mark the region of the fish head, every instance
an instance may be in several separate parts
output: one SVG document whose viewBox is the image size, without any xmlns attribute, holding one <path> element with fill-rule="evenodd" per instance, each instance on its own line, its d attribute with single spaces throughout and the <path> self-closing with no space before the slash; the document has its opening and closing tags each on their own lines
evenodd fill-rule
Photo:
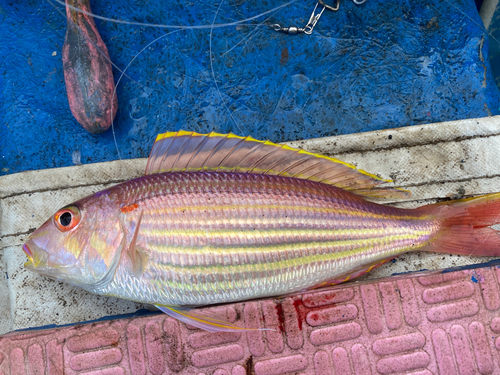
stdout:
<svg viewBox="0 0 500 375">
<path fill-rule="evenodd" d="M 105 191 L 83 199 L 60 209 L 29 237 L 23 248 L 29 260 L 25 264 L 25 268 L 53 279 L 90 289 L 110 280 L 118 263 L 124 243 L 126 237 L 120 220 L 119 207 L 112 195 Z"/>
</svg>

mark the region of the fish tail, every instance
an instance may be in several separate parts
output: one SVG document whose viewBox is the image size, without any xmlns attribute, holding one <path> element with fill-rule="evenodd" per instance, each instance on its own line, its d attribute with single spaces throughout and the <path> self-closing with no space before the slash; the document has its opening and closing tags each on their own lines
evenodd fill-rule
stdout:
<svg viewBox="0 0 500 375">
<path fill-rule="evenodd" d="M 437 252 L 449 253 L 465 255 L 488 256 L 500 256 L 500 232 L 489 227 L 493 225 L 500 224 L 500 193 L 496 193 L 483 196 L 439 203 L 422 207 L 416 210 L 427 214 L 439 220 L 441 228 L 434 239 L 422 250 Z"/>
</svg>

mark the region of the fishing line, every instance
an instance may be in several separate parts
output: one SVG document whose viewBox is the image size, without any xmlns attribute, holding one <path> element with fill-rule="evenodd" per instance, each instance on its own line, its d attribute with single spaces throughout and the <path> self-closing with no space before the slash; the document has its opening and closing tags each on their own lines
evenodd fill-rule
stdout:
<svg viewBox="0 0 500 375">
<path fill-rule="evenodd" d="M 177 31 L 195 29 L 203 29 L 210 28 L 210 29 L 235 25 L 244 26 L 250 26 L 259 27 L 275 13 L 284 7 L 296 2 L 300 0 L 293 0 L 283 5 L 270 10 L 243 20 L 231 22 L 232 23 L 218 24 L 209 25 L 189 26 L 179 26 L 161 25 L 165 28 L 173 28 Z M 84 11 L 71 5 L 66 5 L 71 9 L 91 16 L 100 19 L 118 23 L 127 23 L 128 21 L 115 20 L 110 18 L 99 16 L 89 12 Z M 51 2 L 54 1 L 59 4 L 66 6 L 64 2 L 60 0 L 47 0 L 48 3 L 65 19 L 71 23 L 74 27 L 78 27 L 72 21 L 67 19 L 65 12 L 64 12 Z M 123 71 L 101 51 L 97 45 L 90 40 L 87 39 L 112 65 L 116 69 L 121 73 L 123 73 Z M 272 14 L 265 20 L 258 24 L 246 24 L 246 22 L 270 13 Z M 142 86 L 156 91 L 156 90 L 140 82 L 125 74 L 125 77 L 129 78 L 132 81 Z M 145 23 L 144 26 L 152 25 L 152 27 L 156 24 L 149 24 Z"/>
<path fill-rule="evenodd" d="M 188 26 L 182 25 L 155 24 L 133 21 L 128 21 L 100 16 L 73 6 L 67 4 L 62 0 L 52 0 L 63 6 L 68 7 L 73 10 L 101 20 L 122 24 L 151 27 L 173 29 L 182 29 L 186 30 L 197 29 L 208 29 L 241 25 L 246 23 L 246 22 L 254 20 L 271 13 L 275 12 L 292 4 L 301 0 L 292 0 L 284 4 L 251 17 L 242 20 L 219 24 L 192 25 Z"/>
<path fill-rule="evenodd" d="M 483 31 L 488 35 L 495 41 L 499 44 L 500 44 L 500 41 L 493 36 L 493 34 L 488 31 L 485 27 L 474 20 L 474 19 L 464 12 L 457 6 L 448 0 L 445 0 L 447 3 L 455 8 L 466 17 L 468 18 Z"/>
<path fill-rule="evenodd" d="M 231 118 L 238 129 L 240 134 L 244 133 L 243 132 L 239 124 L 233 116 L 233 114 L 222 97 L 215 75 L 213 66 L 212 51 L 212 33 L 213 29 L 211 29 L 209 39 L 209 52 L 210 64 L 213 78 L 216 88 L 221 100 L 229 113 L 230 118 Z M 247 39 L 251 39 L 259 28 L 272 18 L 274 14 L 278 12 L 278 10 L 276 10 L 260 23 L 261 24 L 256 25 L 255 29 L 250 32 L 243 38 L 234 45 L 223 54 L 219 57 L 223 58 L 224 57 Z M 215 24 L 215 21 L 224 0 L 222 0 L 215 14 L 212 24 Z M 215 60 L 215 54 L 214 57 Z"/>
<path fill-rule="evenodd" d="M 209 55 L 211 71 L 213 79 L 215 86 L 220 98 L 230 117 L 234 123 L 237 127 L 240 134 L 244 133 L 243 132 L 239 124 L 234 117 L 226 102 L 224 100 L 218 84 L 216 79 L 213 65 L 213 61 L 215 58 L 215 54 L 212 59 L 212 41 L 213 29 L 211 27 L 209 37 Z M 268 17 L 259 24 L 257 25 L 255 29 L 224 53 L 221 57 L 223 57 L 235 48 L 244 41 L 253 35 L 257 29 L 268 21 L 278 10 L 276 10 Z M 212 25 L 215 25 L 215 21 L 217 17 L 224 0 L 222 0 L 217 9 L 212 22 Z"/>
<path fill-rule="evenodd" d="M 130 61 L 121 73 L 121 74 L 115 85 L 113 92 L 113 99 L 116 93 L 117 88 L 121 80 L 124 76 L 127 70 L 136 58 L 144 52 L 147 48 L 161 39 L 178 32 L 183 30 L 178 29 L 172 31 L 157 38 L 152 41 L 148 44 L 135 55 Z M 112 114 L 113 112 L 113 100 L 111 102 L 111 114 L 110 112 L 112 132 L 115 145 L 119 159 L 122 160 L 117 143 L 114 126 L 114 119 Z M 147 85 L 146 87 L 150 88 Z"/>
<path fill-rule="evenodd" d="M 247 35 L 220 56 L 221 58 L 225 56 L 247 39 L 248 39 L 254 35 L 261 26 L 268 24 L 266 23 L 280 10 L 276 10 L 260 23 L 256 25 L 251 24 L 253 25 L 250 26 L 255 26 L 255 29 L 253 30 Z"/>
<path fill-rule="evenodd" d="M 123 73 L 122 69 L 119 67 L 102 51 L 100 49 L 92 40 L 88 38 L 86 34 L 84 34 L 84 36 L 88 42 L 89 42 L 104 56 L 106 60 L 108 60 L 112 65 L 118 72 Z M 72 27 L 78 28 L 78 27 L 72 20 L 68 19 L 65 13 L 63 12 L 53 4 L 51 0 L 47 0 L 48 3 L 66 20 L 72 25 Z M 140 82 L 135 80 L 131 77 L 125 74 L 125 77 L 129 78 L 132 81 L 144 87 L 154 90 L 156 90 L 152 88 L 147 86 Z M 53 0 L 56 1 L 58 0 Z"/>
<path fill-rule="evenodd" d="M 94 43 L 84 32 L 83 34 L 87 41 L 91 43 L 107 61 L 109 61 L 113 67 L 121 73 L 120 77 L 115 85 L 112 98 L 114 98 L 116 94 L 117 87 L 124 75 L 125 76 L 142 87 L 148 88 L 152 90 L 156 90 L 135 80 L 131 77 L 125 74 L 126 71 L 130 66 L 134 60 L 152 44 L 161 39 L 171 34 L 181 31 L 181 29 L 177 29 L 159 37 L 154 40 L 147 45 L 137 54 L 136 54 L 123 70 L 118 67 L 99 47 L 96 43 Z M 112 133 L 115 146 L 117 153 L 119 159 L 122 160 L 118 145 L 117 144 L 116 133 L 114 128 L 113 107 L 113 99 L 111 105 L 111 110 L 110 114 L 111 122 Z M 70 23 L 71 27 L 78 29 L 78 27 L 71 19 L 67 18 L 66 14 L 58 8 L 49 0 L 47 1 L 66 21 Z"/>
<path fill-rule="evenodd" d="M 210 28 L 209 48 L 210 64 L 213 78 L 218 94 L 230 117 L 241 133 L 243 131 L 225 102 L 220 91 L 214 72 L 212 56 L 212 34 L 214 28 L 243 25 L 260 27 L 264 23 L 274 14 L 283 8 L 300 0 L 293 0 L 280 6 L 243 20 L 235 21 L 229 23 L 215 24 L 216 19 L 223 2 L 221 2 L 210 25 L 196 25 L 190 26 L 153 24 L 118 20 L 100 16 L 73 6 L 67 4 L 60 0 L 52 0 L 57 3 L 78 12 L 103 20 L 123 24 L 164 28 L 173 28 L 176 29 L 153 40 L 140 50 L 131 60 L 123 70 L 114 63 L 92 40 L 88 40 L 87 36 L 84 34 L 87 39 L 112 65 L 121 74 L 115 85 L 113 92 L 113 98 L 115 97 L 118 86 L 124 76 L 143 87 L 156 91 L 155 89 L 143 84 L 126 74 L 126 72 L 133 62 L 150 46 L 160 40 L 174 33 L 185 30 Z M 117 153 L 118 159 L 122 160 L 117 142 L 113 116 L 113 100 L 110 114 L 113 139 Z M 49 0 L 46 1 L 64 17 L 73 27 L 78 28 L 78 26 L 74 24 L 72 20 L 68 19 L 65 13 Z M 256 19 L 269 14 L 268 18 L 256 25 L 251 24 L 247 25 L 246 22 Z M 232 50 L 249 36 L 249 34 L 234 46 L 230 49 Z"/>
<path fill-rule="evenodd" d="M 221 100 L 229 115 L 233 122 L 238 128 L 240 135 L 242 132 L 241 128 L 238 123 L 234 118 L 231 112 L 223 98 L 218 85 L 215 75 L 213 64 L 213 60 L 216 56 L 212 57 L 212 44 L 213 26 L 221 7 L 223 3 L 223 0 L 221 1 L 215 13 L 212 23 L 212 28 L 210 29 L 209 40 L 209 54 L 210 66 L 213 79 L 216 89 Z"/>
<path fill-rule="evenodd" d="M 161 28 L 171 28 L 175 30 L 159 37 L 149 43 L 135 55 L 123 70 L 114 63 L 93 43 L 99 51 L 112 65 L 117 71 L 121 73 L 113 92 L 114 98 L 118 86 L 124 76 L 143 87 L 156 91 L 158 90 L 148 86 L 130 77 L 126 72 L 131 65 L 149 46 L 171 34 L 184 30 L 199 29 L 206 29 L 210 28 L 209 49 L 210 66 L 213 80 L 219 96 L 231 119 L 241 133 L 241 127 L 234 117 L 223 97 L 216 79 L 213 63 L 212 44 L 213 29 L 216 28 L 242 25 L 252 26 L 257 27 L 222 55 L 222 57 L 229 53 L 235 48 L 250 37 L 261 26 L 277 12 L 299 0 L 292 0 L 284 4 L 245 19 L 231 22 L 216 24 L 215 22 L 221 8 L 223 0 L 219 5 L 211 24 L 193 25 L 173 25 L 128 21 L 101 16 L 70 5 L 66 5 L 63 0 L 46 0 L 53 7 L 67 20 L 66 14 L 61 11 L 52 1 L 58 4 L 76 11 L 93 17 L 102 20 L 120 24 L 125 24 Z M 456 9 L 462 14 L 469 19 L 484 32 L 488 35 L 495 41 L 500 44 L 500 41 L 493 36 L 485 27 L 477 22 L 456 5 L 447 0 L 445 1 Z M 111 123 L 113 137 L 118 157 L 121 161 L 121 155 L 117 143 L 116 134 L 114 126 L 114 118 Z M 258 24 L 246 24 L 248 22 L 259 18 L 265 15 L 269 15 L 266 19 Z"/>
</svg>

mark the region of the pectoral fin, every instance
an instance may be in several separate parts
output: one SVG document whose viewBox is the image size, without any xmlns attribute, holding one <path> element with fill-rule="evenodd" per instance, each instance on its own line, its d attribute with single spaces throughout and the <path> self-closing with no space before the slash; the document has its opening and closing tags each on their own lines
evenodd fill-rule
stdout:
<svg viewBox="0 0 500 375">
<path fill-rule="evenodd" d="M 133 237 L 129 246 L 128 254 L 131 260 L 132 266 L 132 272 L 136 277 L 140 277 L 144 271 L 148 262 L 148 258 L 146 252 L 137 245 L 137 240 L 143 214 L 143 211 L 141 210 L 138 221 L 135 228 Z"/>
</svg>

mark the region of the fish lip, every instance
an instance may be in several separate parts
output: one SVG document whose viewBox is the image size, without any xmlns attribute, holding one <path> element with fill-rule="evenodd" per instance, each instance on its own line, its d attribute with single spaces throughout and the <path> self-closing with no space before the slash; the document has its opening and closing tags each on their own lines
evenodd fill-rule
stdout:
<svg viewBox="0 0 500 375">
<path fill-rule="evenodd" d="M 22 248 L 25 253 L 27 256 L 30 262 L 33 263 L 33 253 L 30 248 L 29 248 L 27 244 L 24 244 Z"/>
</svg>

